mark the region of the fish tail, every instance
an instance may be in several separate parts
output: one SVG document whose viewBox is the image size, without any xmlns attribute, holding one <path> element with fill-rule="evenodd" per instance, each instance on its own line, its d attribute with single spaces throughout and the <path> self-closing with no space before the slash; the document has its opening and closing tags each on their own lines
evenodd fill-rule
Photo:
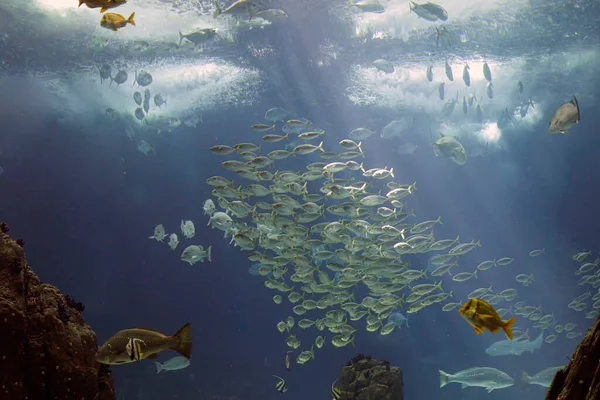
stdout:
<svg viewBox="0 0 600 400">
<path fill-rule="evenodd" d="M 213 16 L 213 18 L 215 18 L 219 16 L 222 12 L 222 11 L 219 5 L 216 1 L 214 1 L 215 7 L 215 12 Z"/>
<path fill-rule="evenodd" d="M 354 4 L 352 0 L 348 0 L 348 8 L 350 8 L 354 6 Z"/>
<path fill-rule="evenodd" d="M 79 6 L 77 7 L 79 7 L 86 2 L 83 0 L 79 0 Z"/>
<path fill-rule="evenodd" d="M 522 371 L 522 381 L 525 383 L 529 383 L 530 377 L 526 372 L 527 371 Z"/>
<path fill-rule="evenodd" d="M 213 246 L 209 246 L 207 249 L 207 257 L 210 263 L 211 261 L 212 263 L 211 256 L 211 247 Z"/>
<path fill-rule="evenodd" d="M 128 22 L 133 25 L 136 26 L 135 19 L 134 21 L 135 12 L 132 12 L 128 19 Z"/>
<path fill-rule="evenodd" d="M 447 373 L 441 370 L 439 370 L 440 376 L 440 388 L 443 387 L 449 383 L 449 380 L 450 374 Z"/>
<path fill-rule="evenodd" d="M 506 334 L 511 341 L 513 339 L 512 328 L 516 320 L 516 316 L 513 316 L 513 317 L 506 321 L 503 326 L 503 329 Z"/>
<path fill-rule="evenodd" d="M 163 369 L 163 367 L 161 363 L 159 362 L 155 362 L 157 369 L 157 374 L 161 372 Z"/>
<path fill-rule="evenodd" d="M 191 323 L 188 322 L 177 331 L 173 336 L 177 340 L 176 344 L 171 349 L 176 351 L 185 357 L 189 359 L 191 357 L 192 349 Z"/>
<path fill-rule="evenodd" d="M 178 49 L 181 45 L 182 41 L 184 37 L 184 36 L 179 30 L 179 34 L 180 40 L 179 39 Z"/>
</svg>

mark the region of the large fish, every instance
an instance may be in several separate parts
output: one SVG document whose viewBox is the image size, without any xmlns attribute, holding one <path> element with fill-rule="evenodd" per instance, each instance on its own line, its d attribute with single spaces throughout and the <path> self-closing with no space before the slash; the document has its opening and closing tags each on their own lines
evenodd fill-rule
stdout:
<svg viewBox="0 0 600 400">
<path fill-rule="evenodd" d="M 522 373 L 522 382 L 530 384 L 535 384 L 548 388 L 551 384 L 555 375 L 561 369 L 565 368 L 564 364 L 563 366 L 551 367 L 545 369 L 530 377 L 524 370 Z"/>
<path fill-rule="evenodd" d="M 460 383 L 463 388 L 468 387 L 483 387 L 487 389 L 488 393 L 496 389 L 504 388 L 512 386 L 514 384 L 514 380 L 508 375 L 502 371 L 494 368 L 482 367 L 476 367 L 460 371 L 455 374 L 449 374 L 439 369 L 440 377 L 440 387 L 443 387 L 449 383 Z"/>
<path fill-rule="evenodd" d="M 567 134 L 570 127 L 575 124 L 579 123 L 580 119 L 580 110 L 576 96 L 573 95 L 573 99 L 569 102 L 565 103 L 558 108 L 552 118 L 548 130 L 549 132 L 554 134 L 558 133 Z"/>
<path fill-rule="evenodd" d="M 517 317 L 513 317 L 506 321 L 502 321 L 502 320 L 492 305 L 481 299 L 477 298 L 473 298 L 463 305 L 459 310 L 459 312 L 464 319 L 472 326 L 478 335 L 484 332 L 486 329 L 490 331 L 494 334 L 502 328 L 511 341 L 512 339 L 512 327 Z"/>
<path fill-rule="evenodd" d="M 486 353 L 491 356 L 514 355 L 518 356 L 525 352 L 533 353 L 534 350 L 541 348 L 543 341 L 543 331 L 534 341 L 524 340 L 504 340 L 496 342 L 486 349 Z"/>
<path fill-rule="evenodd" d="M 153 359 L 157 357 L 157 353 L 167 350 L 175 350 L 183 356 L 190 359 L 192 350 L 191 323 L 187 323 L 173 335 L 169 336 L 156 330 L 144 328 L 136 328 L 123 330 L 118 332 L 106 341 L 99 349 L 95 357 L 99 363 L 114 365 L 134 362 L 147 358 Z"/>
</svg>

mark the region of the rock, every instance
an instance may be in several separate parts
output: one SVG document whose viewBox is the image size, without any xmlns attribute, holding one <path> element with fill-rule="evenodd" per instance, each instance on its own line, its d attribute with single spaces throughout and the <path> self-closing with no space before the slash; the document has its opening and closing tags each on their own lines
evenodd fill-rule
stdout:
<svg viewBox="0 0 600 400">
<path fill-rule="evenodd" d="M 85 322 L 80 312 L 74 306 L 82 310 L 84 306 L 61 294 L 57 287 L 41 282 L 27 263 L 23 248 L 7 235 L 8 229 L 4 223 L 0 235 L 0 397 L 4 400 L 52 400 L 56 399 L 77 400 L 115 400 L 115 393 L 113 379 L 109 368 L 96 362 L 94 357 L 97 350 L 96 334 Z"/>
<path fill-rule="evenodd" d="M 600 399 L 600 317 L 588 332 L 575 351 L 573 357 L 564 369 L 557 372 L 549 389 L 546 396 L 546 400 L 595 400 Z"/>
<path fill-rule="evenodd" d="M 403 375 L 400 367 L 393 367 L 386 361 L 378 361 L 362 354 L 358 354 L 343 368 L 342 373 L 338 381 L 341 394 L 340 400 L 404 400 L 404 395 Z"/>
</svg>

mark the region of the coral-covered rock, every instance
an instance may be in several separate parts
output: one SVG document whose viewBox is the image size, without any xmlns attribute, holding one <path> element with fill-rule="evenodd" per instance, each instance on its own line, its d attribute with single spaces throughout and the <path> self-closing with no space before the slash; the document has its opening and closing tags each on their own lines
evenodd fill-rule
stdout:
<svg viewBox="0 0 600 400">
<path fill-rule="evenodd" d="M 600 399 L 600 317 L 588 332 L 577 348 L 571 360 L 565 368 L 557 372 L 546 396 L 546 400 L 596 400 Z"/>
<path fill-rule="evenodd" d="M 351 360 L 343 370 L 339 380 L 339 387 L 341 394 L 340 400 L 404 400 L 404 388 L 402 370 L 398 367 L 393 367 L 386 361 L 378 361 L 373 359 L 369 356 L 359 354 Z"/>
<path fill-rule="evenodd" d="M 71 299 L 67 300 L 55 286 L 41 282 L 28 265 L 22 247 L 4 233 L 0 233 L 0 400 L 45 400 L 56 399 L 115 400 L 113 379 L 109 369 L 96 362 L 94 357 L 97 350 L 96 334 L 85 322 L 80 312 L 74 307 L 77 303 Z M 6 226 L 2 231 L 8 231 Z"/>
</svg>

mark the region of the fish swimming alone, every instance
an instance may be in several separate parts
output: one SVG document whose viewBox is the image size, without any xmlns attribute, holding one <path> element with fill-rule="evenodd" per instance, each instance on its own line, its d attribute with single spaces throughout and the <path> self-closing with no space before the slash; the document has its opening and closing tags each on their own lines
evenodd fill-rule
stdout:
<svg viewBox="0 0 600 400">
<path fill-rule="evenodd" d="M 486 329 L 495 334 L 502 328 L 511 341 L 513 337 L 512 332 L 512 327 L 517 317 L 513 317 L 506 321 L 502 321 L 496 310 L 487 302 L 479 298 L 473 298 L 466 302 L 458 311 L 465 320 L 472 326 L 478 335 L 483 333 Z"/>
<path fill-rule="evenodd" d="M 548 131 L 553 134 L 559 133 L 568 134 L 568 130 L 572 125 L 580 123 L 580 110 L 577 98 L 573 94 L 573 99 L 569 102 L 562 104 L 555 112 L 551 120 Z"/>
<path fill-rule="evenodd" d="M 110 338 L 99 348 L 95 358 L 99 363 L 111 365 L 115 365 L 129 363 L 148 358 L 150 359 L 157 358 L 157 353 L 167 350 L 172 350 L 176 351 L 188 359 L 191 357 L 192 349 L 191 323 L 185 323 L 174 335 L 169 336 L 156 330 L 144 328 L 136 328 L 119 331 Z"/>
<path fill-rule="evenodd" d="M 103 28 L 110 29 L 114 31 L 119 31 L 117 30 L 124 27 L 128 24 L 136 25 L 134 18 L 136 12 L 134 12 L 126 19 L 122 15 L 114 13 L 108 13 L 104 14 L 100 22 L 100 24 Z"/>
<path fill-rule="evenodd" d="M 157 374 L 163 371 L 173 371 L 183 369 L 190 365 L 190 360 L 183 356 L 177 356 L 168 360 L 161 364 L 160 362 L 155 362 L 157 369 Z"/>
</svg>

